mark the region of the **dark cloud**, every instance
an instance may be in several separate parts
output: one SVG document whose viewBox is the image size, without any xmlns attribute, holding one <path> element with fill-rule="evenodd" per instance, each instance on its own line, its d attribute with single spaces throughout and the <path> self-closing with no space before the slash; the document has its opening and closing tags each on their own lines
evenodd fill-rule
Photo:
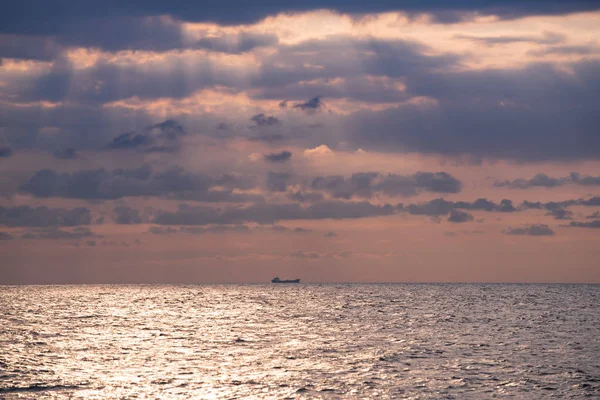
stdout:
<svg viewBox="0 0 600 400">
<path fill-rule="evenodd" d="M 153 226 L 148 229 L 148 232 L 159 235 L 164 235 L 171 234 L 179 232 L 177 229 L 174 229 L 170 227 L 154 226 Z"/>
<path fill-rule="evenodd" d="M 58 150 L 54 152 L 54 156 L 55 158 L 64 160 L 71 159 L 76 159 L 77 157 L 77 151 L 75 148 L 69 147 L 64 149 Z"/>
<path fill-rule="evenodd" d="M 324 235 L 324 237 L 331 238 L 339 236 L 335 233 L 336 232 L 330 231 L 328 232 Z"/>
<path fill-rule="evenodd" d="M 531 202 L 526 200 L 522 203 L 521 207 L 525 209 L 543 209 L 553 211 L 559 210 L 575 205 L 581 204 L 583 200 L 569 200 L 558 202 L 548 202 L 544 203 L 538 202 Z"/>
<path fill-rule="evenodd" d="M 325 40 L 310 40 L 288 46 L 280 46 L 278 52 L 266 59 L 252 85 L 262 89 L 255 96 L 270 99 L 277 99 L 293 97 L 294 99 L 312 97 L 316 91 L 326 97 L 336 99 L 347 98 L 376 103 L 399 102 L 409 100 L 414 94 L 409 91 L 400 91 L 391 86 L 374 82 L 364 75 L 391 78 L 387 81 L 411 82 L 413 78 L 439 74 L 440 70 L 458 65 L 462 57 L 450 54 L 434 55 L 429 47 L 417 42 L 405 40 L 359 39 L 343 35 L 330 36 Z M 319 95 L 319 101 L 298 102 L 306 111 L 315 111 L 311 106 L 324 107 Z M 333 85 L 327 84 L 331 80 L 342 78 L 341 83 Z M 292 100 L 280 102 L 280 107 L 287 107 Z M 318 65 L 322 68 L 312 68 L 311 65 Z M 330 57 L 334 52 L 337 57 Z"/>
<path fill-rule="evenodd" d="M 282 46 L 262 62 L 260 69 L 251 80 L 243 79 L 241 71 L 229 66 L 216 68 L 209 59 L 195 60 L 192 68 L 196 73 L 191 77 L 182 69 L 167 70 L 162 64 L 153 64 L 144 69 L 133 65 L 119 65 L 103 60 L 83 71 L 73 69 L 67 61 L 54 67 L 42 76 L 28 78 L 16 86 L 14 95 L 22 101 L 47 100 L 69 100 L 69 103 L 90 105 L 134 97 L 142 99 L 186 97 L 203 88 L 219 86 L 237 90 L 250 90 L 254 98 L 286 98 L 290 96 L 311 97 L 316 92 L 332 98 L 349 98 L 377 103 L 388 102 L 405 102 L 413 98 L 430 99 L 430 105 L 411 102 L 382 111 L 361 110 L 348 116 L 340 116 L 345 141 L 353 146 L 380 151 L 413 151 L 454 156 L 491 157 L 525 160 L 566 159 L 595 159 L 600 157 L 600 137 L 595 129 L 598 125 L 600 83 L 596 78 L 600 73 L 600 63 L 593 60 L 584 60 L 561 67 L 548 63 L 538 63 L 519 68 L 469 70 L 461 67 L 462 56 L 448 54 L 432 56 L 431 49 L 417 43 L 398 40 L 370 40 L 345 37 L 330 37 L 325 40 L 308 41 L 292 46 Z M 323 82 L 340 76 L 351 85 L 366 74 L 402 82 L 407 89 L 388 94 L 372 82 L 350 92 L 317 82 L 318 87 L 301 88 L 305 81 Z M 278 117 L 257 114 L 255 123 L 263 127 L 277 125 Z M 137 132 L 125 138 L 124 145 L 136 145 L 136 140 L 144 142 L 145 132 Z M 310 135 L 298 140 L 321 143 L 338 139 L 329 134 L 324 138 Z M 270 141 L 285 138 L 281 136 L 259 136 L 256 140 Z M 170 148 L 152 143 L 153 147 L 162 150 Z M 311 68 L 306 65 L 322 65 L 324 68 Z M 330 57 L 344 48 L 339 57 Z M 98 88 L 91 82 L 103 82 Z"/>
<path fill-rule="evenodd" d="M 396 151 L 412 151 L 453 156 L 469 155 L 527 161 L 595 159 L 600 158 L 600 136 L 597 132 L 600 112 L 600 79 L 600 62 L 591 59 L 568 64 L 571 73 L 565 73 L 561 67 L 548 63 L 531 64 L 525 67 L 512 69 L 491 69 L 460 71 L 449 68 L 431 73 L 410 73 L 405 80 L 408 93 L 436 100 L 429 108 L 422 105 L 407 105 L 382 111 L 359 111 L 345 121 L 345 129 L 352 134 L 351 142 L 365 150 Z"/>
<path fill-rule="evenodd" d="M 591 220 L 593 221 L 585 222 L 581 222 L 573 221 L 568 225 L 572 227 L 592 228 L 600 229 L 600 220 Z"/>
<path fill-rule="evenodd" d="M 321 101 L 322 96 L 316 96 L 305 102 L 302 102 L 294 104 L 292 108 L 297 109 L 307 112 L 311 113 L 312 112 L 319 111 L 325 108 L 325 105 L 322 100 Z"/>
<path fill-rule="evenodd" d="M 524 189 L 532 187 L 547 187 L 547 188 L 559 186 L 563 184 L 565 180 L 556 178 L 552 178 L 545 174 L 539 174 L 535 175 L 531 180 L 517 179 L 513 181 L 496 181 L 493 186 L 500 187 L 507 187 L 511 188 Z"/>
<path fill-rule="evenodd" d="M 582 175 L 578 173 L 574 172 L 572 172 L 569 177 L 571 182 L 581 185 L 587 186 L 592 185 L 600 185 L 600 176 L 596 176 Z"/>
<path fill-rule="evenodd" d="M 10 157 L 13 153 L 12 147 L 0 145 L 0 158 L 5 158 Z"/>
<path fill-rule="evenodd" d="M 53 228 L 46 228 L 34 230 L 28 232 L 23 235 L 22 238 L 27 239 L 48 239 L 52 240 L 71 239 L 79 239 L 91 237 L 95 236 L 93 232 L 89 228 L 80 227 L 76 228 L 71 231 L 69 231 L 52 227 Z"/>
<path fill-rule="evenodd" d="M 415 215 L 440 216 L 449 214 L 454 208 L 454 203 L 450 201 L 447 201 L 441 198 L 438 198 L 424 203 L 418 204 L 410 204 L 402 208 L 410 213 L 410 214 Z"/>
<path fill-rule="evenodd" d="M 218 52 L 229 53 L 243 53 L 248 52 L 260 47 L 271 46 L 276 45 L 279 40 L 277 36 L 273 34 L 258 34 L 243 31 L 237 34 L 224 34 L 216 37 L 212 36 L 209 36 L 202 38 L 188 46 L 195 48 L 199 48 Z"/>
<path fill-rule="evenodd" d="M 130 149 L 135 148 L 146 145 L 151 143 L 151 138 L 144 134 L 139 134 L 135 132 L 127 132 L 119 135 L 114 138 L 107 146 L 108 148 L 113 149 Z"/>
<path fill-rule="evenodd" d="M 546 225 L 542 224 L 533 224 L 528 226 L 516 228 L 508 228 L 502 232 L 509 235 L 518 235 L 539 236 L 551 236 L 556 233 Z"/>
<path fill-rule="evenodd" d="M 413 215 L 424 215 L 433 217 L 437 217 L 450 214 L 453 211 L 458 209 L 477 210 L 492 212 L 513 212 L 517 211 L 510 199 L 504 199 L 498 204 L 481 197 L 473 202 L 458 201 L 456 202 L 449 201 L 442 198 L 438 198 L 430 201 L 418 204 L 412 204 L 404 205 L 400 204 L 396 207 L 401 211 L 405 211 Z"/>
<path fill-rule="evenodd" d="M 587 206 L 600 206 L 600 196 L 595 196 L 585 200 L 579 200 L 579 204 Z"/>
<path fill-rule="evenodd" d="M 173 119 L 169 119 L 162 122 L 152 125 L 147 128 L 147 131 L 151 133 L 158 132 L 158 138 L 165 138 L 173 140 L 177 139 L 178 137 L 186 135 L 186 131 L 180 123 Z"/>
<path fill-rule="evenodd" d="M 526 189 L 534 187 L 542 187 L 551 188 L 561 186 L 568 183 L 587 186 L 596 185 L 600 185 L 600 177 L 596 177 L 587 175 L 582 175 L 576 172 L 572 172 L 568 177 L 554 178 L 542 173 L 537 174 L 532 178 L 528 180 L 520 178 L 515 180 L 496 181 L 493 186 L 500 187 L 507 187 L 513 189 Z"/>
<path fill-rule="evenodd" d="M 452 210 L 449 215 L 448 220 L 449 222 L 460 223 L 468 222 L 473 220 L 474 219 L 472 215 L 466 212 L 457 210 Z"/>
<path fill-rule="evenodd" d="M 572 55 L 577 55 L 582 56 L 595 54 L 600 53 L 600 48 L 595 45 L 564 45 L 560 46 L 549 46 L 542 49 L 537 49 L 528 51 L 528 54 L 535 56 L 541 57 L 551 55 L 561 55 L 565 56 Z"/>
<path fill-rule="evenodd" d="M 0 34 L 0 57 L 4 57 L 31 60 L 51 60 L 59 57 L 64 50 L 70 47 L 90 47 L 113 52 L 125 50 L 165 51 L 180 49 L 202 49 L 211 51 L 237 54 L 247 52 L 259 47 L 277 44 L 279 38 L 272 34 L 261 34 L 243 31 L 238 33 L 208 32 L 196 39 L 185 36 L 185 29 L 180 21 L 164 16 L 122 16 L 112 15 L 106 18 L 92 17 L 86 20 L 74 20 L 69 25 L 61 27 L 51 36 L 38 36 L 27 34 Z"/>
<path fill-rule="evenodd" d="M 550 32 L 546 32 L 541 36 L 479 36 L 459 35 L 455 35 L 455 38 L 468 40 L 484 44 L 491 46 L 503 44 L 520 43 L 524 42 L 537 44 L 548 45 L 558 44 L 564 42 L 566 38 L 565 35 Z"/>
<path fill-rule="evenodd" d="M 391 215 L 395 213 L 394 208 L 388 204 L 381 206 L 371 204 L 367 202 L 324 202 L 314 204 L 306 208 L 302 208 L 297 204 L 259 204 L 246 207 L 228 208 L 223 209 L 203 206 L 192 206 L 181 204 L 176 212 L 160 210 L 156 215 L 153 222 L 160 225 L 199 225 L 222 224 L 230 225 L 251 222 L 262 224 L 274 224 L 281 220 L 320 219 L 349 219 Z"/>
<path fill-rule="evenodd" d="M 288 173 L 277 173 L 269 171 L 267 175 L 267 189 L 272 192 L 285 192 L 287 189 L 287 184 L 288 180 L 293 176 Z"/>
<path fill-rule="evenodd" d="M 353 197 L 371 198 L 375 193 L 381 193 L 390 196 L 412 196 L 422 191 L 427 191 L 437 193 L 458 193 L 461 189 L 461 182 L 446 172 L 418 172 L 412 175 L 403 175 L 391 174 L 385 175 L 373 172 L 361 172 L 352 174 L 348 180 L 342 176 L 330 176 L 314 178 L 310 184 L 311 189 L 325 191 L 335 198 L 342 198 L 349 199 Z"/>
<path fill-rule="evenodd" d="M 495 203 L 484 198 L 478 198 L 472 203 L 461 201 L 454 203 L 455 208 L 472 210 L 495 211 L 499 209 L 499 205 Z"/>
<path fill-rule="evenodd" d="M 557 208 L 555 209 L 551 209 L 548 213 L 544 214 L 548 216 L 552 216 L 556 219 L 559 220 L 563 220 L 572 219 L 573 214 L 571 211 L 561 208 Z"/>
<path fill-rule="evenodd" d="M 131 196 L 168 196 L 184 199 L 195 199 L 201 201 L 246 201 L 250 199 L 261 200 L 256 196 L 246 197 L 241 193 L 238 197 L 230 191 L 235 188 L 246 189 L 253 186 L 251 180 L 224 174 L 221 178 L 213 178 L 205 175 L 189 173 L 178 167 L 156 172 L 146 165 L 135 169 L 118 169 L 111 171 L 103 169 L 78 171 L 71 173 L 61 173 L 48 169 L 38 171 L 24 184 L 19 188 L 23 192 L 38 197 L 58 197 L 88 199 L 103 199 L 108 200 Z M 212 191 L 208 189 L 213 186 L 224 186 L 226 191 Z"/>
<path fill-rule="evenodd" d="M 186 132 L 181 124 L 174 120 L 167 120 L 163 122 L 148 126 L 144 132 L 140 133 L 133 131 L 123 133 L 115 137 L 107 146 L 110 149 L 130 149 L 146 147 L 146 152 L 171 152 L 177 150 L 177 146 L 176 141 L 182 136 L 186 135 Z M 154 145 L 151 147 L 147 146 Z"/>
<path fill-rule="evenodd" d="M 292 155 L 292 153 L 288 151 L 282 151 L 278 153 L 273 153 L 265 154 L 264 157 L 265 161 L 273 163 L 281 162 L 285 162 L 291 159 Z"/>
<path fill-rule="evenodd" d="M 309 202 L 312 203 L 320 201 L 324 199 L 324 195 L 319 192 L 309 192 L 295 191 L 297 192 L 292 192 L 288 194 L 288 199 L 303 203 Z"/>
<path fill-rule="evenodd" d="M 26 60 L 33 60 L 48 61 L 52 60 L 62 53 L 63 49 L 53 38 L 40 36 L 19 35 L 7 34 L 0 34 L 0 58 L 12 58 Z"/>
<path fill-rule="evenodd" d="M 573 0 L 568 2 L 555 0 L 550 0 L 541 2 L 508 0 L 500 3 L 493 1 L 460 0 L 451 2 L 435 0 L 425 1 L 407 0 L 400 3 L 384 0 L 371 2 L 327 0 L 306 0 L 302 2 L 284 3 L 274 0 L 266 0 L 249 7 L 244 3 L 237 0 L 206 0 L 201 3 L 180 1 L 136 0 L 125 3 L 117 0 L 108 0 L 104 2 L 72 0 L 60 0 L 56 3 L 49 3 L 43 0 L 24 0 L 5 7 L 0 19 L 0 33 L 16 33 L 77 36 L 87 26 L 98 39 L 110 43 L 118 41 L 122 34 L 125 38 L 138 37 L 142 44 L 144 36 L 160 38 L 169 31 L 156 25 L 169 23 L 159 16 L 169 15 L 173 18 L 185 21 L 202 22 L 216 22 L 224 24 L 245 24 L 257 21 L 273 14 L 299 12 L 317 9 L 331 9 L 344 13 L 356 14 L 397 11 L 403 11 L 412 15 L 431 14 L 437 22 L 455 22 L 474 15 L 495 15 L 501 18 L 511 19 L 532 15 L 553 15 L 594 10 L 599 9 L 598 2 L 591 0 Z M 149 25 L 135 28 L 137 33 L 123 33 L 123 28 L 132 23 L 131 19 L 143 17 L 155 17 Z M 111 19 L 123 22 L 117 26 L 109 24 Z M 231 12 L 242 8 L 244 12 Z M 102 40 L 101 33 L 109 37 Z"/>
<path fill-rule="evenodd" d="M 251 229 L 245 225 L 213 225 L 215 226 L 203 227 L 196 226 L 192 227 L 181 227 L 179 232 L 196 235 L 211 234 L 218 234 L 235 232 L 236 233 L 250 233 Z"/>
<path fill-rule="evenodd" d="M 600 219 L 600 211 L 597 211 L 587 216 L 586 215 L 586 219 Z"/>
<path fill-rule="evenodd" d="M 304 228 L 298 227 L 293 230 L 294 233 L 308 233 L 313 232 L 311 231 L 313 230 Z"/>
<path fill-rule="evenodd" d="M 85 208 L 64 209 L 60 208 L 50 208 L 43 206 L 33 208 L 29 206 L 24 206 L 6 207 L 0 206 L 0 225 L 12 227 L 40 227 L 40 228 L 61 226 L 68 227 L 91 224 L 91 213 L 89 209 Z"/>
<path fill-rule="evenodd" d="M 118 206 L 113 209 L 115 215 L 114 215 L 113 219 L 116 224 L 140 224 L 143 220 L 138 210 L 125 206 Z"/>
<path fill-rule="evenodd" d="M 251 120 L 255 122 L 257 126 L 272 126 L 280 124 L 280 120 L 277 117 L 273 116 L 268 116 L 263 113 L 260 113 L 255 115 L 251 117 Z"/>
<path fill-rule="evenodd" d="M 1 232 L 0 230 L 0 241 L 6 240 L 10 240 L 14 239 L 14 236 L 12 234 L 5 232 Z"/>
</svg>

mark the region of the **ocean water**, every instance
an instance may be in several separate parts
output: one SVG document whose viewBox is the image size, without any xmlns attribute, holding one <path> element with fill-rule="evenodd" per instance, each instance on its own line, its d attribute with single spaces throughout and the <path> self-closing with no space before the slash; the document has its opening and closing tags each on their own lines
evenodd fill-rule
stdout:
<svg viewBox="0 0 600 400">
<path fill-rule="evenodd" d="M 411 284 L 319 285 L 292 285 L 105 286 L 48 286 L 0 287 L 0 398 L 70 399 L 287 398 L 372 398 L 459 399 L 504 398 L 535 399 L 600 398 L 600 285 Z"/>
</svg>

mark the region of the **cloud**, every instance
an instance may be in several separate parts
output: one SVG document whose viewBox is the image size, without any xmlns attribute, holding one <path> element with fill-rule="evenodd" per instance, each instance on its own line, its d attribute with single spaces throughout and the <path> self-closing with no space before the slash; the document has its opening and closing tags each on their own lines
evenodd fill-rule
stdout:
<svg viewBox="0 0 600 400">
<path fill-rule="evenodd" d="M 551 216 L 553 216 L 555 219 L 560 220 L 572 219 L 573 214 L 571 211 L 561 208 L 555 208 L 557 209 L 553 209 L 544 215 Z"/>
<path fill-rule="evenodd" d="M 129 132 L 123 133 L 117 136 L 109 143 L 107 147 L 111 149 L 129 149 L 136 148 L 141 146 L 146 145 L 151 143 L 151 138 L 144 134 L 140 134 L 133 132 Z"/>
<path fill-rule="evenodd" d="M 11 147 L 3 145 L 0 145 L 0 158 L 5 158 L 10 157 L 13 153 L 13 151 Z"/>
<path fill-rule="evenodd" d="M 311 259 L 332 258 L 334 254 L 330 253 L 325 253 L 321 254 L 316 252 L 306 252 L 302 250 L 299 250 L 288 255 L 292 258 L 309 259 Z"/>
<path fill-rule="evenodd" d="M 23 235 L 22 238 L 27 239 L 47 239 L 51 240 L 74 239 L 80 239 L 85 238 L 92 237 L 96 236 L 89 228 L 81 227 L 76 228 L 71 231 L 64 230 L 53 227 L 49 228 L 44 228 L 31 231 L 28 232 Z"/>
<path fill-rule="evenodd" d="M 70 210 L 59 208 L 50 208 L 43 206 L 33 208 L 29 206 L 24 206 L 6 207 L 0 206 L 0 225 L 12 227 L 56 227 L 61 226 L 68 227 L 91 224 L 91 213 L 89 209 L 85 208 L 75 208 Z"/>
<path fill-rule="evenodd" d="M 288 198 L 291 200 L 303 203 L 309 202 L 312 203 L 320 201 L 324 199 L 324 195 L 319 192 L 312 192 L 296 191 L 288 193 Z"/>
<path fill-rule="evenodd" d="M 257 126 L 272 126 L 280 124 L 281 122 L 279 119 L 273 116 L 266 116 L 264 113 L 260 113 L 255 115 L 251 117 L 251 120 L 255 122 Z"/>
<path fill-rule="evenodd" d="M 600 219 L 600 211 L 597 211 L 587 216 L 586 215 L 586 219 Z"/>
<path fill-rule="evenodd" d="M 530 43 L 548 45 L 558 44 L 564 42 L 566 38 L 565 35 L 551 32 L 546 32 L 541 36 L 484 36 L 454 35 L 455 38 L 468 40 L 492 46 L 504 44 L 521 43 Z"/>
<path fill-rule="evenodd" d="M 304 208 L 295 203 L 279 204 L 257 204 L 244 207 L 228 207 L 223 209 L 203 206 L 192 206 L 180 204 L 175 212 L 161 210 L 156 213 L 153 222 L 160 225 L 198 225 L 223 224 L 229 225 L 250 222 L 262 224 L 274 224 L 281 220 L 339 219 L 349 219 L 391 215 L 396 212 L 390 204 L 380 205 L 374 205 L 367 202 L 339 202 L 333 201 L 316 203 Z"/>
<path fill-rule="evenodd" d="M 319 156 L 334 155 L 334 152 L 326 145 L 322 144 L 314 148 L 304 150 L 304 155 L 307 156 Z"/>
<path fill-rule="evenodd" d="M 285 192 L 287 189 L 287 181 L 293 176 L 288 173 L 277 173 L 269 171 L 267 175 L 267 189 L 272 192 Z"/>
<path fill-rule="evenodd" d="M 440 216 L 449 214 L 454 208 L 454 203 L 450 201 L 447 201 L 441 198 L 438 198 L 425 203 L 417 204 L 410 204 L 402 208 L 410 213 L 410 214 L 415 215 Z"/>
<path fill-rule="evenodd" d="M 76 159 L 77 157 L 77 151 L 74 147 L 69 147 L 64 149 L 58 150 L 54 152 L 54 157 L 58 159 L 66 160 L 71 159 Z"/>
<path fill-rule="evenodd" d="M 148 229 L 148 232 L 159 235 L 164 235 L 171 234 L 179 232 L 177 229 L 174 229 L 170 227 L 154 226 L 153 226 Z"/>
<path fill-rule="evenodd" d="M 281 162 L 285 162 L 291 159 L 292 155 L 292 153 L 288 151 L 282 151 L 278 153 L 273 153 L 265 154 L 264 157 L 265 161 L 273 163 Z"/>
<path fill-rule="evenodd" d="M 600 206 L 600 196 L 595 196 L 585 200 L 579 200 L 578 203 L 579 204 L 586 206 Z"/>
<path fill-rule="evenodd" d="M 294 233 L 308 233 L 313 232 L 311 231 L 313 230 L 304 228 L 298 227 L 293 230 Z"/>
<path fill-rule="evenodd" d="M 298 109 L 310 113 L 322 110 L 326 105 L 321 101 L 322 96 L 316 96 L 307 101 L 294 104 L 291 108 Z"/>
<path fill-rule="evenodd" d="M 324 237 L 329 238 L 337 237 L 338 236 L 335 232 L 331 231 L 330 231 L 325 234 L 324 233 Z"/>
<path fill-rule="evenodd" d="M 174 120 L 170 119 L 159 123 L 148 126 L 142 134 L 135 131 L 125 132 L 113 138 L 111 142 L 106 147 L 113 150 L 120 149 L 126 149 L 145 148 L 147 152 L 171 152 L 177 150 L 178 143 L 177 142 L 180 137 L 186 135 L 186 131 L 181 124 Z"/>
<path fill-rule="evenodd" d="M 573 221 L 567 226 L 576 227 L 589 228 L 593 228 L 600 229 L 600 220 L 591 220 L 593 221 L 585 222 L 581 222 Z"/>
<path fill-rule="evenodd" d="M 344 130 L 350 134 L 349 142 L 366 150 L 407 151 L 454 156 L 468 155 L 524 161 L 600 159 L 600 137 L 596 132 L 600 87 L 600 82 L 596 78 L 600 73 L 600 62 L 593 60 L 583 60 L 560 66 L 549 63 L 538 63 L 516 68 L 467 70 L 453 69 L 449 62 L 442 71 L 418 74 L 408 74 L 405 80 L 407 94 L 433 100 L 423 104 L 407 104 L 381 111 L 360 110 L 344 120 Z M 579 82 L 586 82 L 583 91 Z"/>
<path fill-rule="evenodd" d="M 460 201 L 454 202 L 446 200 L 442 198 L 438 198 L 430 201 L 418 204 L 410 204 L 406 205 L 400 204 L 396 207 L 401 211 L 405 211 L 413 215 L 425 215 L 433 217 L 437 217 L 451 213 L 453 210 L 457 209 L 478 210 L 492 212 L 513 212 L 517 211 L 510 199 L 504 199 L 498 204 L 497 204 L 484 198 L 480 198 L 471 203 L 464 201 Z"/>
<path fill-rule="evenodd" d="M 186 28 L 181 21 L 165 15 L 143 16 L 136 15 L 120 16 L 113 12 L 108 18 L 91 17 L 86 20 L 77 19 L 65 26 L 52 28 L 52 32 L 47 32 L 50 36 L 35 36 L 27 32 L 15 32 L 15 34 L 2 34 L 0 29 L 0 56 L 10 58 L 30 60 L 52 60 L 58 57 L 66 50 L 72 47 L 88 47 L 113 52 L 126 50 L 163 51 L 189 49 L 202 49 L 214 52 L 238 54 L 247 52 L 259 47 L 275 45 L 278 41 L 277 35 L 256 33 L 247 31 L 228 32 L 224 30 L 199 32 L 194 38 L 186 34 Z M 21 16 L 25 18 L 32 12 L 29 10 Z"/>
<path fill-rule="evenodd" d="M 551 236 L 556 233 L 546 225 L 542 224 L 533 224 L 528 226 L 516 228 L 508 228 L 502 232 L 509 235 L 518 235 L 539 236 Z"/>
<path fill-rule="evenodd" d="M 596 176 L 582 175 L 578 173 L 574 172 L 572 172 L 569 177 L 571 182 L 581 185 L 586 186 L 596 185 L 600 185 L 600 176 Z"/>
<path fill-rule="evenodd" d="M 534 15 L 554 15 L 595 10 L 599 8 L 596 1 L 569 1 L 550 0 L 542 2 L 528 2 L 508 0 L 501 3 L 466 0 L 448 2 L 408 0 L 401 3 L 382 1 L 374 1 L 367 3 L 357 1 L 315 0 L 284 4 L 275 0 L 264 0 L 250 8 L 245 7 L 243 12 L 231 12 L 247 4 L 236 0 L 207 0 L 201 3 L 189 2 L 136 1 L 126 4 L 113 0 L 104 3 L 63 0 L 60 7 L 53 7 L 42 0 L 24 0 L 6 7 L 0 18 L 0 33 L 72 36 L 84 36 L 85 43 L 91 46 L 95 44 L 86 36 L 90 36 L 98 42 L 105 42 L 109 45 L 121 41 L 138 41 L 144 46 L 143 38 L 149 36 L 147 47 L 157 46 L 155 42 L 178 40 L 177 32 L 169 32 L 169 20 L 159 16 L 169 15 L 171 19 L 192 22 L 215 22 L 223 24 L 248 24 L 276 14 L 301 12 L 318 9 L 329 9 L 343 13 L 357 14 L 402 11 L 410 15 L 429 14 L 439 23 L 452 23 L 477 15 L 495 15 L 502 19 L 511 19 Z M 131 19 L 154 17 L 145 25 Z"/>
<path fill-rule="evenodd" d="M 200 174 L 189 173 L 178 167 L 174 167 L 161 171 L 153 171 L 148 165 L 133 169 L 117 169 L 110 171 L 104 169 L 88 170 L 82 170 L 71 173 L 60 173 L 50 169 L 38 170 L 27 182 L 20 186 L 21 192 L 42 198 L 55 197 L 111 200 L 131 196 L 171 196 L 181 199 L 185 198 L 206 201 L 244 201 L 250 199 L 259 200 L 256 196 L 246 199 L 241 193 L 239 198 L 230 191 L 235 188 L 246 189 L 254 186 L 251 180 L 226 174 L 221 177 L 215 178 Z M 212 191 L 208 189 L 214 186 L 225 186 L 226 190 Z"/>
<path fill-rule="evenodd" d="M 521 207 L 525 209 L 544 209 L 552 211 L 556 211 L 575 205 L 583 204 L 584 200 L 579 200 L 569 200 L 558 202 L 554 202 L 552 201 L 544 203 L 538 202 L 531 202 L 526 200 L 522 203 Z"/>
<path fill-rule="evenodd" d="M 596 177 L 587 175 L 582 175 L 576 172 L 572 172 L 568 177 L 554 178 L 542 173 L 538 173 L 532 178 L 528 180 L 520 178 L 515 180 L 496 181 L 493 186 L 500 187 L 507 187 L 513 189 L 526 189 L 534 187 L 540 187 L 551 188 L 561 186 L 565 184 L 576 184 L 584 186 L 600 185 L 600 176 Z"/>
<path fill-rule="evenodd" d="M 391 174 L 385 175 L 373 172 L 360 172 L 352 174 L 348 180 L 342 176 L 333 176 L 317 177 L 313 179 L 310 185 L 310 189 L 325 191 L 335 198 L 342 198 L 349 199 L 353 197 L 369 198 L 378 193 L 384 194 L 388 196 L 413 196 L 422 191 L 427 191 L 437 193 L 458 193 L 461 189 L 461 182 L 446 172 L 418 172 L 412 175 L 403 175 Z"/>
<path fill-rule="evenodd" d="M 243 225 L 213 225 L 215 226 L 203 227 L 197 227 L 199 226 L 191 227 L 181 227 L 179 231 L 184 233 L 196 235 L 211 234 L 219 234 L 235 232 L 236 233 L 250 233 L 251 229 L 247 226 Z"/>
<path fill-rule="evenodd" d="M 15 239 L 13 238 L 15 237 L 11 234 L 6 232 L 1 232 L 0 230 L 0 241 L 9 240 Z"/>
<path fill-rule="evenodd" d="M 118 206 L 113 209 L 115 214 L 113 219 L 116 224 L 139 224 L 143 221 L 138 210 L 129 207 L 123 206 Z"/>
<path fill-rule="evenodd" d="M 449 222 L 460 223 L 468 222 L 473 220 L 473 216 L 469 213 L 457 210 L 452 210 L 449 215 L 448 220 Z"/>
<path fill-rule="evenodd" d="M 64 50 L 61 45 L 56 42 L 54 38 L 39 36 L 20 35 L 10 34 L 0 34 L 0 58 L 11 58 L 25 60 L 34 60 L 47 61 L 52 60 L 58 56 Z"/>
</svg>

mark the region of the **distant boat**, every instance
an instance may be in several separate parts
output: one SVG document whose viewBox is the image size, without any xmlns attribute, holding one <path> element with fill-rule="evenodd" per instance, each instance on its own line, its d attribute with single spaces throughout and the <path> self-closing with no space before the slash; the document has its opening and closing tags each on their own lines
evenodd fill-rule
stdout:
<svg viewBox="0 0 600 400">
<path fill-rule="evenodd" d="M 278 277 L 276 277 L 270 281 L 273 283 L 299 283 L 300 281 L 300 279 L 284 280 L 282 280 Z"/>
</svg>

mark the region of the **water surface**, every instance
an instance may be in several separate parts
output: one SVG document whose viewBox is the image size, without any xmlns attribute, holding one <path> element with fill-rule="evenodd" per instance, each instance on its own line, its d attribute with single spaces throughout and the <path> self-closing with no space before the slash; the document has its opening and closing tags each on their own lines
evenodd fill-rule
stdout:
<svg viewBox="0 0 600 400">
<path fill-rule="evenodd" d="M 299 285 L 106 286 L 46 286 L 0 287 L 0 398 L 76 398 L 89 399 L 122 398 L 384 398 L 513 398 L 600 398 L 600 286 L 584 285 L 369 284 L 361 285 Z"/>
</svg>

